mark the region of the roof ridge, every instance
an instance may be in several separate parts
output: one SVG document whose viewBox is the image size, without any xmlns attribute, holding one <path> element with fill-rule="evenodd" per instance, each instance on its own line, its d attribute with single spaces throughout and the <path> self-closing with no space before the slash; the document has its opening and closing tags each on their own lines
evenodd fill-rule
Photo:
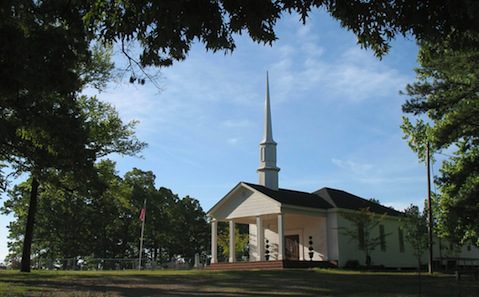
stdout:
<svg viewBox="0 0 479 297">
<path fill-rule="evenodd" d="M 379 203 L 379 204 L 374 202 L 370 200 L 357 195 L 347 191 L 341 189 L 337 189 L 328 187 L 324 187 L 319 190 L 325 189 L 328 190 L 332 190 L 345 193 L 356 197 L 365 201 L 371 202 L 379 205 L 383 205 Z"/>
<path fill-rule="evenodd" d="M 321 188 L 314 192 L 316 192 L 322 190 L 331 190 L 343 192 L 350 193 L 341 189 L 333 188 L 325 186 L 326 187 L 323 187 Z"/>
<path fill-rule="evenodd" d="M 242 182 L 248 185 L 250 185 L 262 187 L 269 190 L 274 191 L 285 191 L 301 193 L 308 194 L 315 194 L 309 192 L 296 190 L 285 188 L 278 188 L 278 190 L 271 189 L 265 186 L 258 184 L 251 183 L 247 182 Z"/>
</svg>

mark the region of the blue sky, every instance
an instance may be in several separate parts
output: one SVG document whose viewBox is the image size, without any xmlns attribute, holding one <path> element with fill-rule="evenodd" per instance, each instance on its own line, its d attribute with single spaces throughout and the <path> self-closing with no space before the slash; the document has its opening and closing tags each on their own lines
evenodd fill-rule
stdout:
<svg viewBox="0 0 479 297">
<path fill-rule="evenodd" d="M 402 138 L 401 125 L 401 104 L 407 99 L 398 92 L 415 79 L 417 47 L 413 39 L 399 39 L 393 42 L 391 52 L 380 61 L 370 52 L 357 46 L 355 36 L 340 27 L 338 22 L 323 13 L 314 12 L 305 27 L 298 21 L 300 17 L 286 15 L 277 25 L 279 39 L 272 47 L 255 44 L 246 37 L 237 37 L 237 48 L 233 54 L 207 53 L 201 44 L 194 45 L 187 60 L 162 71 L 159 82 L 163 90 L 158 90 L 150 83 L 140 86 L 122 82 L 113 84 L 98 97 L 115 105 L 125 121 L 135 119 L 140 121 L 137 127 L 137 136 L 149 144 L 141 159 L 128 157 L 112 156 L 121 175 L 134 167 L 155 172 L 157 186 L 168 187 L 181 196 L 189 195 L 198 199 L 205 211 L 240 181 L 257 182 L 258 146 L 262 133 L 266 70 L 269 71 L 274 139 L 278 144 L 279 187 L 305 191 L 314 191 L 324 186 L 341 189 L 366 198 L 376 198 L 386 205 L 401 209 L 412 203 L 421 205 L 426 193 L 425 170 Z M 2 215 L 0 219 L 0 260 L 6 256 L 7 224 L 11 217 Z"/>
</svg>

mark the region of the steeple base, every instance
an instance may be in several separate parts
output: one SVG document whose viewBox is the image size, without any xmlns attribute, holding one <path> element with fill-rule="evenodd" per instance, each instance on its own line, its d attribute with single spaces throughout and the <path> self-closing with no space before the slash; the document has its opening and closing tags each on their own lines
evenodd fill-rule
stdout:
<svg viewBox="0 0 479 297">
<path fill-rule="evenodd" d="M 280 170 L 280 168 L 276 167 L 272 168 L 260 168 L 257 170 L 259 177 L 259 185 L 262 185 L 273 190 L 278 190 L 278 183 L 279 185 L 278 178 L 278 173 Z"/>
</svg>

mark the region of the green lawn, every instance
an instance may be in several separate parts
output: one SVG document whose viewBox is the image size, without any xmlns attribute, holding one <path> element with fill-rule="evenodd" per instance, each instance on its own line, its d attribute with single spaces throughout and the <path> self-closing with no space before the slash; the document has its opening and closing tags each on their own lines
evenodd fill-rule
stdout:
<svg viewBox="0 0 479 297">
<path fill-rule="evenodd" d="M 314 270 L 252 271 L 213 272 L 209 271 L 140 271 L 102 272 L 63 272 L 43 271 L 27 274 L 14 271 L 0 271 L 0 296 L 76 296 L 80 297 L 93 296 L 208 296 L 357 296 L 365 297 L 376 296 L 419 296 L 418 276 L 414 273 L 381 273 L 318 269 Z M 479 282 L 468 278 L 458 282 L 451 276 L 438 274 L 433 276 L 422 276 L 422 296 L 446 297 L 455 296 L 468 296 L 475 297 L 479 296 Z"/>
</svg>

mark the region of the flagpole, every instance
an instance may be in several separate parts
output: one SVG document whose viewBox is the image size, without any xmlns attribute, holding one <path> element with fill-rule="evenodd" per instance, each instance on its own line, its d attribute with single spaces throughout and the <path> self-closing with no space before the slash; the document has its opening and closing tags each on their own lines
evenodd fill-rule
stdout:
<svg viewBox="0 0 479 297">
<path fill-rule="evenodd" d="M 142 258 L 143 246 L 143 242 L 144 228 L 146 217 L 146 199 L 145 197 L 142 212 L 143 215 L 142 220 L 141 232 L 140 241 L 139 256 L 139 260 L 138 269 L 141 270 Z"/>
</svg>

